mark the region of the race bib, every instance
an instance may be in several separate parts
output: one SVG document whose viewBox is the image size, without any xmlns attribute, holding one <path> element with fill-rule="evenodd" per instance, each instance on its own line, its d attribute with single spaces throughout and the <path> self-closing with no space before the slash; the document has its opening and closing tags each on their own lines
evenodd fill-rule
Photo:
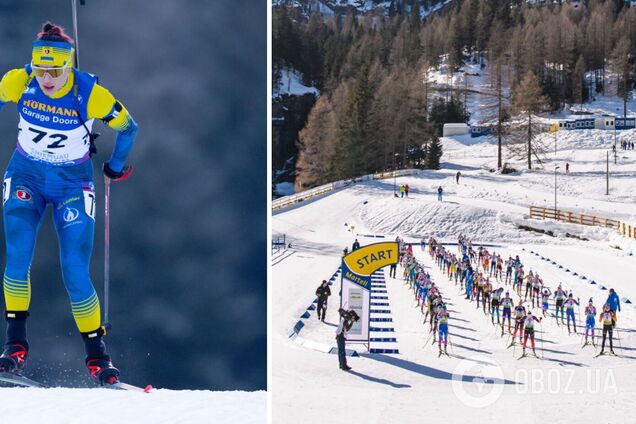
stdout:
<svg viewBox="0 0 636 424">
<path fill-rule="evenodd" d="M 53 164 L 69 164 L 78 163 L 88 155 L 90 144 L 89 135 L 86 130 L 82 125 L 71 129 L 52 129 L 27 122 L 21 115 L 19 124 L 18 141 L 18 146 L 25 154 L 33 159 Z M 78 121 L 77 117 L 71 117 L 61 118 L 54 115 L 53 119 L 65 119 Z M 91 128 L 93 120 L 86 122 L 87 128 Z"/>
</svg>

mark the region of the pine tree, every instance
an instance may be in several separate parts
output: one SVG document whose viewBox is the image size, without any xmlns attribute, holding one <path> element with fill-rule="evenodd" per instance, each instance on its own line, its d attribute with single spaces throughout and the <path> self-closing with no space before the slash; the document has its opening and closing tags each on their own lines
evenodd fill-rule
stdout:
<svg viewBox="0 0 636 424">
<path fill-rule="evenodd" d="M 368 151 L 367 146 L 369 133 L 369 112 L 373 95 L 373 90 L 367 78 L 368 67 L 364 66 L 359 71 L 350 94 L 345 108 L 338 118 L 338 124 L 336 134 L 336 142 L 335 155 L 331 163 L 330 171 L 334 179 L 346 179 L 362 175 L 367 168 L 366 161 L 370 155 L 376 153 Z"/>
<path fill-rule="evenodd" d="M 425 166 L 428 169 L 440 169 L 440 159 L 442 155 L 442 146 L 438 136 L 434 134 L 433 135 L 428 143 L 426 151 Z"/>
</svg>

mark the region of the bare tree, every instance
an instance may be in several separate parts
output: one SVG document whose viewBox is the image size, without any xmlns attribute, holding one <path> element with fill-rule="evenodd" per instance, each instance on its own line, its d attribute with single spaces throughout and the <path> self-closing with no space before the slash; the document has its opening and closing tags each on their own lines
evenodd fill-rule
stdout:
<svg viewBox="0 0 636 424">
<path fill-rule="evenodd" d="M 541 162 L 540 156 L 547 150 L 538 136 L 542 131 L 541 125 L 536 118 L 536 114 L 544 110 L 547 104 L 547 100 L 543 94 L 538 78 L 530 71 L 526 73 L 521 82 L 515 89 L 513 93 L 513 112 L 523 116 L 515 126 L 516 130 L 512 132 L 512 138 L 511 151 L 517 155 L 526 157 L 527 161 L 528 169 L 532 169 L 532 157 L 534 156 L 540 164 Z M 518 148 L 525 143 L 526 149 Z"/>
<path fill-rule="evenodd" d="M 631 48 L 628 36 L 623 35 L 619 40 L 611 55 L 611 64 L 616 73 L 617 83 L 617 95 L 623 99 L 624 111 L 624 117 L 626 117 L 627 102 L 629 98 L 631 90 L 631 82 L 630 75 L 632 67 L 630 53 Z"/>
</svg>

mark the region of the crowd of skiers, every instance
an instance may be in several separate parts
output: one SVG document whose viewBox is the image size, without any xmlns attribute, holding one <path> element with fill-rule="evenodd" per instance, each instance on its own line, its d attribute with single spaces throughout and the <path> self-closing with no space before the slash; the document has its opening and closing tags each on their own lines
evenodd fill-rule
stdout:
<svg viewBox="0 0 636 424">
<path fill-rule="evenodd" d="M 483 246 L 475 249 L 470 239 L 460 234 L 455 253 L 446 248 L 433 238 L 421 242 L 422 248 L 427 250 L 432 260 L 456 287 L 488 317 L 493 325 L 501 328 L 501 337 L 505 334 L 506 327 L 511 339 L 509 347 L 514 345 L 518 335 L 525 357 L 528 338 L 535 357 L 535 325 L 547 317 L 554 317 L 558 325 L 567 326 L 569 334 L 578 334 L 576 311 L 580 317 L 580 299 L 571 291 L 566 291 L 561 283 L 552 291 L 538 273 L 530 270 L 527 275 L 519 256 L 505 258 Z M 412 290 L 422 312 L 428 320 L 431 332 L 439 331 L 440 355 L 442 339 L 446 347 L 449 316 L 438 288 L 414 257 L 411 246 L 398 238 L 400 245 L 400 262 L 404 271 L 403 278 Z M 596 348 L 595 333 L 597 316 L 602 327 L 601 354 L 605 354 L 606 341 L 609 341 L 609 352 L 614 355 L 613 336 L 621 301 L 614 289 L 610 289 L 609 295 L 599 315 L 591 297 L 584 309 L 585 325 L 583 348 L 592 343 Z M 444 334 L 439 330 L 438 323 L 444 321 Z M 539 309 L 539 317 L 532 313 L 535 308 Z M 513 300 L 511 293 L 516 294 L 518 301 Z M 551 306 L 555 311 L 549 315 Z"/>
<path fill-rule="evenodd" d="M 561 282 L 552 291 L 537 271 L 526 271 L 518 255 L 506 258 L 484 246 L 474 247 L 470 239 L 460 234 L 457 243 L 457 251 L 453 252 L 445 247 L 434 238 L 420 241 L 422 249 L 427 251 L 431 259 L 463 295 L 487 316 L 494 327 L 500 328 L 502 337 L 508 332 L 510 348 L 516 344 L 517 336 L 523 350 L 522 357 L 527 356 L 526 350 L 529 339 L 533 357 L 537 357 L 535 338 L 535 324 L 541 325 L 544 318 L 554 318 L 557 325 L 567 327 L 568 334 L 577 334 L 577 311 L 580 319 L 580 299 L 571 292 L 564 289 Z M 399 256 L 398 262 L 403 269 L 402 278 L 411 291 L 424 318 L 424 324 L 429 326 L 429 339 L 438 344 L 439 356 L 443 354 L 450 356 L 447 350 L 449 342 L 449 324 L 450 314 L 440 288 L 431 280 L 431 276 L 415 258 L 412 245 L 397 237 Z M 619 295 L 611 288 L 599 315 L 591 297 L 584 309 L 585 325 L 583 348 L 591 343 L 596 349 L 596 337 L 601 337 L 601 352 L 597 355 L 604 355 L 607 341 L 609 345 L 609 354 L 614 355 L 613 336 L 616 329 L 617 314 L 621 309 Z M 344 343 L 351 321 L 341 311 L 337 334 L 340 368 L 347 371 L 351 369 L 346 363 Z M 331 294 L 328 282 L 324 279 L 315 292 L 317 299 L 317 317 L 324 322 L 328 298 Z M 597 316 L 602 327 L 602 335 L 595 335 Z M 391 264 L 390 277 L 396 278 L 396 266 Z M 352 252 L 361 247 L 356 238 Z M 538 314 L 533 313 L 533 309 L 540 309 Z M 516 303 L 511 294 L 518 296 Z"/>
</svg>

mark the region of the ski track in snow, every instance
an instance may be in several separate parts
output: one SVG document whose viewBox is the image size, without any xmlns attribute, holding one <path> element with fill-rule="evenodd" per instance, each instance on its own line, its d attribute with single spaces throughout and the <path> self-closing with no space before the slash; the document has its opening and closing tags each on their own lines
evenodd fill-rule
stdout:
<svg viewBox="0 0 636 424">
<path fill-rule="evenodd" d="M 618 323 L 621 350 L 615 340 L 615 349 L 622 357 L 594 357 L 594 347 L 582 348 L 581 321 L 578 335 L 570 335 L 550 317 L 537 327 L 537 352 L 546 359 L 518 359 L 520 347 L 506 348 L 508 340 L 473 303 L 468 302 L 416 244 L 414 252 L 451 304 L 450 335 L 454 356 L 437 358 L 437 346 L 425 343 L 430 334 L 410 290 L 401 279 L 386 278 L 388 303 L 393 322 L 376 325 L 394 328 L 395 332 L 372 333 L 372 337 L 396 337 L 397 343 L 371 345 L 400 349 L 398 355 L 365 355 L 347 359 L 354 372 L 338 371 L 336 355 L 324 353 L 335 346 L 339 280 L 334 281 L 326 323 L 319 323 L 313 310 L 295 342 L 288 338 L 292 328 L 314 299 L 313 293 L 322 279 L 329 279 L 339 266 L 342 249 L 358 238 L 362 245 L 394 239 L 397 234 L 414 243 L 431 236 L 453 244 L 462 232 L 478 243 L 495 243 L 494 252 L 520 256 L 526 268 L 538 272 L 552 290 L 560 282 L 581 300 L 581 313 L 590 296 L 599 311 L 608 294 L 599 286 L 614 287 L 620 296 L 636 302 L 636 286 L 632 283 L 636 270 L 635 241 L 620 236 L 615 230 L 527 218 L 530 205 L 554 207 L 554 164 L 560 165 L 557 181 L 558 208 L 616 218 L 636 225 L 636 151 L 618 151 L 618 165 L 610 164 L 610 196 L 605 196 L 605 158 L 614 133 L 607 131 L 559 131 L 556 161 L 553 150 L 541 168 L 525 171 L 522 162 L 505 158 L 518 172 L 509 176 L 487 171 L 496 165 L 496 146 L 486 139 L 478 140 L 465 136 L 444 139 L 443 169 L 397 179 L 397 184 L 410 184 L 409 199 L 393 198 L 393 181 L 366 181 L 272 217 L 272 230 L 293 240 L 294 254 L 277 264 L 272 271 L 272 363 L 273 417 L 275 423 L 317 423 L 359 420 L 369 423 L 432 421 L 439 419 L 449 423 L 500 419 L 505 414 L 519 423 L 555 422 L 632 422 L 636 409 L 636 307 L 623 303 Z M 473 409 L 453 389 L 452 375 L 458 366 L 474 367 L 464 374 L 471 376 L 461 387 L 478 397 L 495 386 L 479 382 L 497 377 L 497 368 L 508 382 L 493 405 Z M 517 224 L 553 231 L 557 237 L 517 229 Z M 444 202 L 437 202 L 437 186 L 444 187 Z M 590 239 L 585 241 L 564 237 L 566 232 Z M 563 174 L 565 162 L 570 162 L 570 175 Z M 619 136 L 634 137 L 636 132 L 622 131 Z M 454 183 L 457 169 L 462 173 L 459 184 Z M 371 239 L 363 234 L 386 236 Z"/>
</svg>

